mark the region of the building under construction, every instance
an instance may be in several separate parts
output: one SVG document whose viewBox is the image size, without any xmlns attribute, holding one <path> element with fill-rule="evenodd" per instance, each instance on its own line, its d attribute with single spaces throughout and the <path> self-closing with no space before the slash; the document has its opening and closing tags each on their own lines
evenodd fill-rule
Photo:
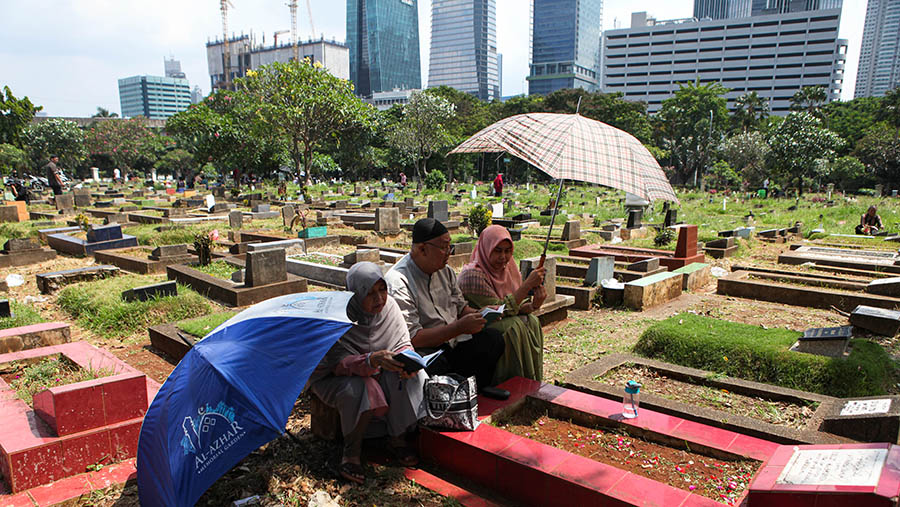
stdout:
<svg viewBox="0 0 900 507">
<path fill-rule="evenodd" d="M 227 50 L 229 55 L 229 75 L 227 81 L 225 74 L 225 56 L 226 46 L 220 38 L 207 43 L 207 59 L 212 89 L 228 88 L 235 78 L 243 77 L 246 72 L 274 62 L 288 62 L 294 59 L 295 52 L 293 44 L 289 41 L 279 44 L 276 37 L 274 45 L 266 46 L 263 42 L 258 42 L 252 34 L 228 38 Z M 298 43 L 296 54 L 302 60 L 307 57 L 312 62 L 320 62 L 328 72 L 339 78 L 350 80 L 349 48 L 346 44 L 332 40 L 326 40 L 324 37 L 318 40 L 310 40 Z"/>
</svg>

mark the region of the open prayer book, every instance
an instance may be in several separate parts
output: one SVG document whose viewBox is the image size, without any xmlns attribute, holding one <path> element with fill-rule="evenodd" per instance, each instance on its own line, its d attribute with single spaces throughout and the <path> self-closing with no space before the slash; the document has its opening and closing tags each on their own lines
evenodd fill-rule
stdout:
<svg viewBox="0 0 900 507">
<path fill-rule="evenodd" d="M 423 357 L 413 350 L 411 349 L 407 349 L 393 355 L 393 359 L 403 363 L 404 370 L 408 373 L 412 373 L 428 366 L 444 351 L 442 349 Z"/>
<path fill-rule="evenodd" d="M 481 315 L 485 318 L 488 324 L 492 323 L 499 319 L 503 314 L 505 309 L 505 305 L 502 305 L 495 309 L 487 306 L 480 311 Z"/>
</svg>

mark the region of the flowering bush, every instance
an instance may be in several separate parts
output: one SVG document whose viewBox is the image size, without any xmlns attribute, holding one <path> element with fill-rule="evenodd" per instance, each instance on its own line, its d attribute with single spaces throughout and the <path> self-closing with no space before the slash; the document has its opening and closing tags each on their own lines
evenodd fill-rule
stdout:
<svg viewBox="0 0 900 507">
<path fill-rule="evenodd" d="M 204 266 L 209 265 L 211 258 L 211 247 L 213 243 L 219 240 L 219 234 L 217 228 L 207 233 L 198 233 L 194 239 L 194 247 L 199 258 L 199 265 Z"/>
</svg>

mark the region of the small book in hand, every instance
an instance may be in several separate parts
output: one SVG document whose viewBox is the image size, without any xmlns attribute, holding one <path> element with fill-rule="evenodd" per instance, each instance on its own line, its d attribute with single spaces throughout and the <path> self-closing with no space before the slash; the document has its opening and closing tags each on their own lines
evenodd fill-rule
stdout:
<svg viewBox="0 0 900 507">
<path fill-rule="evenodd" d="M 404 370 L 408 373 L 413 373 L 430 365 L 444 350 L 440 349 L 433 353 L 423 357 L 413 350 L 411 349 L 407 349 L 395 354 L 394 354 L 392 358 L 397 361 L 402 363 Z"/>
<path fill-rule="evenodd" d="M 505 309 L 505 305 L 502 305 L 495 309 L 490 307 L 484 307 L 480 312 L 482 316 L 487 322 L 489 324 L 494 322 L 501 318 L 503 314 Z"/>
</svg>

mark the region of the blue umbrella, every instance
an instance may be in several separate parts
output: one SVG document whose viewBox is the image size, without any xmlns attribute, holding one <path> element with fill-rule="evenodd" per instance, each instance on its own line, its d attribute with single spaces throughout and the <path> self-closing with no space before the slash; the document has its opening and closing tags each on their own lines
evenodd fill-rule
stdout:
<svg viewBox="0 0 900 507">
<path fill-rule="evenodd" d="M 329 349 L 351 325 L 345 313 L 352 292 L 312 292 L 282 296 L 254 305 L 223 323 L 193 347 L 177 366 L 160 389 L 147 411 L 141 428 L 137 458 L 138 485 L 141 504 L 149 506 L 193 505 L 216 480 L 252 451 L 283 433 L 289 414 L 310 375 Z"/>
</svg>

